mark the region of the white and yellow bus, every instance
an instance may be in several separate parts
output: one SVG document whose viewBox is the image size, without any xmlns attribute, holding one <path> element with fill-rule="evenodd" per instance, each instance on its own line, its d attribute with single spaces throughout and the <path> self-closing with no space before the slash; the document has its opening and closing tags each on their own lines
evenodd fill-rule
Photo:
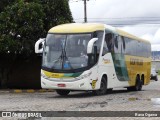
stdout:
<svg viewBox="0 0 160 120">
<path fill-rule="evenodd" d="M 105 94 L 110 88 L 110 90 L 117 87 L 123 87 L 129 90 L 133 90 L 138 91 L 142 89 L 142 85 L 146 85 L 150 83 L 151 55 L 151 44 L 147 41 L 134 36 L 119 29 L 112 27 L 108 25 L 96 23 L 73 23 L 67 24 L 59 25 L 50 29 L 46 38 L 38 40 L 35 45 L 35 53 L 43 53 L 43 57 L 41 73 L 41 84 L 42 88 L 51 89 L 55 89 L 59 95 L 68 95 L 70 91 L 74 90 L 78 90 L 93 91 L 94 94 L 100 95 Z M 44 44 L 42 48 L 40 48 L 40 44 Z"/>
</svg>

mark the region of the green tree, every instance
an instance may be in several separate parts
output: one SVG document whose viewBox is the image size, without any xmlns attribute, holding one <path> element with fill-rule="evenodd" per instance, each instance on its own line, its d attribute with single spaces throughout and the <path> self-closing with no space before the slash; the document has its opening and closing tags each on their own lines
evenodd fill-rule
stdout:
<svg viewBox="0 0 160 120">
<path fill-rule="evenodd" d="M 1 7 L 0 20 L 0 52 L 6 53 L 8 52 L 12 53 L 16 53 L 16 54 L 25 52 L 26 55 L 34 53 L 34 45 L 37 40 L 41 37 L 45 37 L 48 30 L 52 27 L 59 24 L 68 23 L 73 21 L 73 19 L 69 8 L 68 1 L 69 0 L 5 0 L 7 1 L 3 0 L 0 2 L 6 6 L 7 7 Z"/>
<path fill-rule="evenodd" d="M 43 25 L 44 27 L 43 19 L 45 16 L 42 5 L 32 2 L 24 2 L 23 0 L 19 0 L 19 2 L 12 4 L 14 5 L 7 6 L 4 12 L 1 12 L 0 17 L 0 22 L 2 23 L 0 26 L 0 51 L 5 53 L 7 52 L 14 53 L 19 54 L 17 53 L 25 52 L 28 54 L 33 53 L 34 48 L 34 44 L 36 40 L 44 34 L 44 30 Z"/>
<path fill-rule="evenodd" d="M 32 60 L 37 60 L 34 54 L 34 46 L 36 41 L 41 37 L 45 37 L 48 30 L 52 27 L 59 24 L 72 22 L 72 18 L 68 3 L 68 0 L 0 0 L 0 58 L 1 56 L 0 63 L 0 87 L 1 85 L 5 86 L 9 80 L 13 82 L 14 81 L 10 80 L 12 72 L 17 70 L 18 69 L 14 67 L 16 66 L 20 66 L 26 63 L 27 62 L 32 62 Z M 37 71 L 30 73 L 30 70 L 26 73 L 33 74 L 38 73 L 39 75 L 39 69 L 37 66 Z M 20 60 L 23 64 L 18 63 Z M 35 81 L 34 77 L 32 81 Z M 27 69 L 26 66 L 25 69 Z M 34 61 L 33 64 L 35 63 Z"/>
<path fill-rule="evenodd" d="M 14 4 L 12 3 L 16 0 L 0 0 L 0 12 L 2 12 L 5 8 L 6 7 L 11 4 Z"/>
<path fill-rule="evenodd" d="M 44 22 L 44 29 L 47 31 L 52 27 L 56 25 L 67 23 L 73 22 L 73 20 L 71 12 L 69 7 L 68 0 L 40 0 L 40 2 L 43 6 L 44 11 L 45 15 Z"/>
</svg>

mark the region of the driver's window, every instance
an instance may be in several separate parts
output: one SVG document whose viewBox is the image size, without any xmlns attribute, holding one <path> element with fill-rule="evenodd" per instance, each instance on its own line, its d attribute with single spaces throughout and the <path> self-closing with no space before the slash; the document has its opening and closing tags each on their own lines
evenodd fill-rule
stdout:
<svg viewBox="0 0 160 120">
<path fill-rule="evenodd" d="M 107 44 L 108 50 L 109 52 L 113 52 L 114 47 L 113 40 L 113 34 L 111 33 L 106 33 L 105 37 L 105 41 Z"/>
<path fill-rule="evenodd" d="M 98 38 L 98 42 L 97 40 L 94 44 L 94 46 L 97 46 L 97 54 L 99 55 L 102 42 L 102 40 L 104 32 L 102 31 L 97 31 L 95 32 L 93 37 Z"/>
<path fill-rule="evenodd" d="M 104 42 L 103 48 L 102 55 L 104 55 L 108 52 L 112 52 L 113 50 L 113 34 L 111 33 L 106 32 Z"/>
</svg>

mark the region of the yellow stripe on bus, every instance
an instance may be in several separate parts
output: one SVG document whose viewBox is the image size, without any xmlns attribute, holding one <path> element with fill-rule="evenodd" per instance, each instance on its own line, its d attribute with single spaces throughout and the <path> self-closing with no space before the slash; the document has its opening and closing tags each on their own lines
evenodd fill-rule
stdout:
<svg viewBox="0 0 160 120">
<path fill-rule="evenodd" d="M 43 69 L 43 72 L 47 77 L 52 78 L 60 78 L 64 76 L 64 73 L 56 73 L 45 71 Z"/>
</svg>

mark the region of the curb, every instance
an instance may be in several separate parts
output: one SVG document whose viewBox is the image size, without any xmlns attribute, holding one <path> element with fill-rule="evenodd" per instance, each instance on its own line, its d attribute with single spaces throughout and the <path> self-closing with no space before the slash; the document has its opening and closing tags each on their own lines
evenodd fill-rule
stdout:
<svg viewBox="0 0 160 120">
<path fill-rule="evenodd" d="M 47 92 L 54 92 L 56 90 L 48 89 L 41 89 L 37 90 L 31 89 L 23 90 L 19 89 L 16 89 L 11 91 L 13 93 L 29 93 L 42 92 L 40 93 Z"/>
<path fill-rule="evenodd" d="M 9 89 L 3 90 L 4 89 L 0 90 L 0 92 L 7 93 L 30 93 L 41 92 L 39 93 L 48 92 L 53 92 L 56 90 L 50 89 L 37 89 L 39 90 L 31 89 Z"/>
</svg>

